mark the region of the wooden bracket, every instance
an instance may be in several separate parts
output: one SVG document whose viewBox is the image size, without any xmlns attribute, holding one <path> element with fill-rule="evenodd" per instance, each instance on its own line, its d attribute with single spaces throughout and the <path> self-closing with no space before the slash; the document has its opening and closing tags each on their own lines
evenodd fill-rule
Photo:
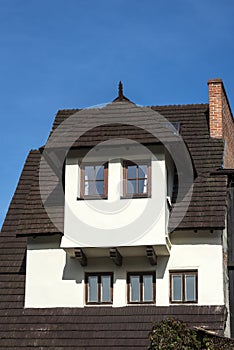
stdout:
<svg viewBox="0 0 234 350">
<path fill-rule="evenodd" d="M 157 257 L 154 250 L 152 246 L 147 246 L 146 249 L 146 255 L 151 265 L 157 265 Z"/>
<path fill-rule="evenodd" d="M 87 266 L 87 258 L 85 254 L 82 249 L 78 248 L 76 249 L 75 250 L 75 256 L 78 261 L 79 261 L 81 266 Z"/>
<path fill-rule="evenodd" d="M 117 248 L 111 248 L 110 251 L 110 257 L 117 266 L 121 266 L 122 264 L 122 257 Z"/>
</svg>

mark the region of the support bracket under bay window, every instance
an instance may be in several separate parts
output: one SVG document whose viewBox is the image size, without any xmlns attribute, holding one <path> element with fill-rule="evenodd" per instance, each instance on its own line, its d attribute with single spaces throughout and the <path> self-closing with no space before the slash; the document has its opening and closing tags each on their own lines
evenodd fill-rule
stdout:
<svg viewBox="0 0 234 350">
<path fill-rule="evenodd" d="M 146 249 L 146 255 L 151 265 L 155 266 L 156 264 L 157 266 L 157 257 L 154 250 L 152 246 L 147 246 Z"/>
<path fill-rule="evenodd" d="M 121 266 L 122 264 L 122 256 L 119 252 L 117 248 L 111 248 L 109 252 L 110 252 L 110 257 L 117 266 Z"/>
<path fill-rule="evenodd" d="M 75 256 L 78 261 L 79 261 L 81 266 L 87 266 L 87 258 L 85 254 L 82 249 L 78 248 L 80 249 L 75 249 Z"/>
</svg>

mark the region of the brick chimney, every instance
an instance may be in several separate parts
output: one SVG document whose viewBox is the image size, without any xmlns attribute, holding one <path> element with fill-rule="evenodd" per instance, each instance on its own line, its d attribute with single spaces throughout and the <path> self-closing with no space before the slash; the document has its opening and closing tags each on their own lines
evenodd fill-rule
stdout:
<svg viewBox="0 0 234 350">
<path fill-rule="evenodd" d="M 213 138 L 224 139 L 225 143 L 224 164 L 224 168 L 234 168 L 234 122 L 232 112 L 229 103 L 222 80 L 223 79 L 211 79 L 208 81 L 209 103 L 209 118 L 210 136 Z"/>
</svg>

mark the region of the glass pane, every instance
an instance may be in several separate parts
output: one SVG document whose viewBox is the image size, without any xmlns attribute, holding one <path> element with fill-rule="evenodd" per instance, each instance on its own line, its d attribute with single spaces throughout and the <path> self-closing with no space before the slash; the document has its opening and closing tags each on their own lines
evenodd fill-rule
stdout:
<svg viewBox="0 0 234 350">
<path fill-rule="evenodd" d="M 104 165 L 99 165 L 101 166 L 96 166 L 96 179 L 99 180 L 104 180 Z"/>
<path fill-rule="evenodd" d="M 144 180 L 140 180 L 139 179 L 138 184 L 139 189 L 138 187 L 138 193 L 147 193 L 147 179 L 142 179 Z"/>
<path fill-rule="evenodd" d="M 129 165 L 128 168 L 128 173 L 127 171 L 128 175 L 128 179 L 132 179 L 130 178 L 136 179 L 136 172 L 137 166 L 135 165 Z"/>
<path fill-rule="evenodd" d="M 85 166 L 85 180 L 94 180 L 94 166 Z"/>
<path fill-rule="evenodd" d="M 84 194 L 87 195 L 89 194 L 90 190 L 90 183 L 87 181 L 85 181 L 84 188 Z"/>
<path fill-rule="evenodd" d="M 95 195 L 96 193 L 95 186 L 95 182 L 93 181 L 85 181 L 85 195 Z"/>
<path fill-rule="evenodd" d="M 174 275 L 172 278 L 172 300 L 175 301 L 182 301 L 182 276 L 180 275 Z"/>
<path fill-rule="evenodd" d="M 138 176 L 139 178 L 143 178 L 147 177 L 147 165 L 139 165 L 139 171 Z"/>
<path fill-rule="evenodd" d="M 144 275 L 143 278 L 143 301 L 153 301 L 153 276 L 151 275 Z"/>
<path fill-rule="evenodd" d="M 103 302 L 111 302 L 111 277 L 109 276 L 101 276 L 101 282 L 102 290 L 101 288 L 102 293 L 101 300 Z"/>
<path fill-rule="evenodd" d="M 96 193 L 94 194 L 99 195 L 103 195 L 104 193 L 104 181 L 97 181 L 96 184 Z"/>
<path fill-rule="evenodd" d="M 185 295 L 186 301 L 194 301 L 196 300 L 195 289 L 195 276 L 193 275 L 186 275 L 185 278 L 186 287 L 186 291 Z"/>
<path fill-rule="evenodd" d="M 98 302 L 98 277 L 96 276 L 89 276 L 88 279 L 88 301 L 91 302 Z"/>
<path fill-rule="evenodd" d="M 127 183 L 127 193 L 130 194 L 136 193 L 136 180 L 128 180 Z"/>
<path fill-rule="evenodd" d="M 135 302 L 140 301 L 140 277 L 138 276 L 130 276 L 130 300 L 131 302 Z"/>
</svg>

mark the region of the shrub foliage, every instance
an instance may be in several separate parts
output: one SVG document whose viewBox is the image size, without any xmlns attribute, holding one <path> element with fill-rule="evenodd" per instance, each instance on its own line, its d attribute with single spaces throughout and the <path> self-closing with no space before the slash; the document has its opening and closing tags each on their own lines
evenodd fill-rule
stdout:
<svg viewBox="0 0 234 350">
<path fill-rule="evenodd" d="M 148 349 L 149 350 L 171 350 L 169 349 L 178 350 L 230 350 L 234 349 L 234 341 L 230 339 L 206 334 L 200 331 L 191 329 L 186 326 L 186 324 L 181 321 L 173 319 L 166 319 L 156 324 L 153 328 L 149 335 L 149 339 L 150 343 Z"/>
</svg>

